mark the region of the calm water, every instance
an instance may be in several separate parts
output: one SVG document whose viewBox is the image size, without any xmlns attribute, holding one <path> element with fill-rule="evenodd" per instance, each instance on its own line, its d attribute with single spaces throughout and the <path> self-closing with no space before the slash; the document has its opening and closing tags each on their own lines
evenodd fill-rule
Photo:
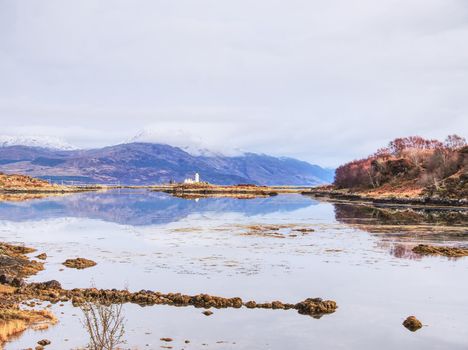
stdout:
<svg viewBox="0 0 468 350">
<path fill-rule="evenodd" d="M 291 195 L 245 200 L 219 198 L 188 200 L 145 191 L 124 191 L 120 192 L 92 193 L 21 202 L 0 202 L 0 239 L 9 242 L 22 242 L 48 254 L 46 269 L 30 279 L 36 281 L 58 279 L 65 288 L 86 287 L 144 289 L 191 294 L 206 293 L 228 297 L 240 296 L 245 300 L 297 302 L 309 297 L 319 297 L 336 300 L 340 308 L 335 313 L 318 319 L 298 314 L 294 311 L 236 309 L 214 310 L 213 316 L 205 317 L 200 309 L 164 306 L 142 307 L 125 304 L 127 349 L 158 349 L 165 344 L 177 349 L 376 349 L 468 349 L 468 279 L 468 258 L 454 260 L 441 257 L 420 258 L 410 251 L 416 243 L 468 244 L 466 213 L 405 212 L 354 205 L 319 202 L 305 196 Z M 38 340 L 48 337 L 53 343 L 46 349 L 71 349 L 87 345 L 88 337 L 80 322 L 81 310 L 67 304 L 51 306 L 61 322 L 45 331 L 26 331 L 5 349 L 33 348 Z M 78 256 L 94 259 L 98 266 L 80 271 L 65 268 L 60 264 L 66 259 Z M 408 332 L 401 324 L 408 315 L 415 315 L 427 326 L 415 333 Z M 280 231 L 256 231 L 248 226 L 283 225 Z M 316 231 L 306 234 L 296 232 L 293 228 L 311 228 Z M 170 337 L 175 340 L 168 345 L 160 341 L 160 337 Z"/>
</svg>

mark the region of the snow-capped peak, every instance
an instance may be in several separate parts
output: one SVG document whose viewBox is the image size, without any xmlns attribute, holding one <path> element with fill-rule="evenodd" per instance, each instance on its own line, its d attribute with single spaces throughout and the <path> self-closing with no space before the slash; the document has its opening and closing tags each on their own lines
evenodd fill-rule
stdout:
<svg viewBox="0 0 468 350">
<path fill-rule="evenodd" d="M 20 146 L 38 147 L 50 149 L 67 150 L 72 150 L 77 149 L 63 140 L 55 137 L 45 136 L 16 136 L 0 135 L 0 147 L 17 146 L 22 145 Z"/>
<path fill-rule="evenodd" d="M 172 129 L 170 130 L 164 129 L 158 130 L 144 130 L 140 132 L 135 136 L 125 142 L 126 143 L 138 142 L 157 143 L 170 145 L 179 148 L 192 155 L 197 156 L 215 157 L 216 156 L 230 156 L 242 154 L 243 152 L 239 150 L 218 149 L 212 145 L 208 144 L 200 137 L 198 137 L 192 133 L 179 129 Z"/>
</svg>

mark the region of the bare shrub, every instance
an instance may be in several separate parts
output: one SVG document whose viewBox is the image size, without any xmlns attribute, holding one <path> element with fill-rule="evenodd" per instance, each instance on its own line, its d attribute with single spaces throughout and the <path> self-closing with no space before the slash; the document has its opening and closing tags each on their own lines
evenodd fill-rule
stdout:
<svg viewBox="0 0 468 350">
<path fill-rule="evenodd" d="M 93 350 L 116 350 L 120 345 L 124 344 L 125 324 L 125 319 L 122 310 L 123 304 L 112 304 L 108 305 L 98 302 L 86 302 L 81 307 L 84 317 L 82 322 L 90 337 L 88 349 Z"/>
<path fill-rule="evenodd" d="M 460 176 L 467 173 L 466 169 L 468 165 L 466 139 L 457 135 L 449 135 L 444 143 L 436 140 L 428 140 L 418 136 L 398 138 L 390 142 L 388 147 L 380 149 L 375 153 L 363 159 L 352 161 L 341 166 L 336 169 L 334 185 L 338 188 L 365 189 L 376 188 L 386 184 L 411 184 L 415 183 L 424 186 L 429 186 L 438 192 L 443 185 L 455 181 L 459 185 L 451 186 L 455 189 L 465 186 L 463 180 Z M 451 179 L 454 175 L 455 179 Z"/>
</svg>

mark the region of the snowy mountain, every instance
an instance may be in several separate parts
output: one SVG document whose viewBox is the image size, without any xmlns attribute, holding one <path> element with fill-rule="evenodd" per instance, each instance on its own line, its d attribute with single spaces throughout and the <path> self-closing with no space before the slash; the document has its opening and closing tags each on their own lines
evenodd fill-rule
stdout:
<svg viewBox="0 0 468 350">
<path fill-rule="evenodd" d="M 172 180 L 181 181 L 197 172 L 201 174 L 202 180 L 217 184 L 227 184 L 250 183 L 266 185 L 314 185 L 332 182 L 334 171 L 291 158 L 280 158 L 261 154 L 247 153 L 237 156 L 211 155 L 193 155 L 180 148 L 164 144 L 135 142 L 88 150 L 53 150 L 44 148 L 44 142 L 41 147 L 15 146 L 0 147 L 0 172 L 24 174 L 56 181 L 76 181 L 90 183 L 100 183 L 145 184 L 166 183 Z"/>
<path fill-rule="evenodd" d="M 49 149 L 64 150 L 72 150 L 76 149 L 76 148 L 62 140 L 58 138 L 47 136 L 27 136 L 23 137 L 21 136 L 16 136 L 0 135 L 0 147 L 19 146 L 23 146 L 43 148 Z"/>
<path fill-rule="evenodd" d="M 177 147 L 194 156 L 216 157 L 227 156 L 239 156 L 244 154 L 245 152 L 239 149 L 224 148 L 216 147 L 208 143 L 203 139 L 185 130 L 177 129 L 169 130 L 163 129 L 159 130 L 155 129 L 146 129 L 141 131 L 133 137 L 124 143 L 142 143 L 165 144 Z"/>
</svg>

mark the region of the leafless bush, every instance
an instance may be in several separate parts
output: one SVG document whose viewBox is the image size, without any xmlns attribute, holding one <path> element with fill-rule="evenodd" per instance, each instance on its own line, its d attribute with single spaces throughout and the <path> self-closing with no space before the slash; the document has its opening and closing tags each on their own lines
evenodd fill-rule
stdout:
<svg viewBox="0 0 468 350">
<path fill-rule="evenodd" d="M 89 335 L 90 339 L 88 349 L 93 350 L 115 350 L 124 343 L 125 325 L 125 319 L 122 310 L 122 304 L 116 304 L 106 305 L 99 302 L 87 302 L 80 307 L 84 316 L 82 322 Z"/>
<path fill-rule="evenodd" d="M 366 189 L 379 187 L 385 183 L 411 181 L 415 180 L 420 184 L 438 189 L 445 180 L 458 172 L 465 173 L 468 162 L 466 140 L 462 137 L 455 135 L 450 135 L 444 143 L 436 140 L 427 140 L 417 136 L 396 139 L 390 142 L 388 147 L 379 149 L 376 153 L 366 158 L 350 162 L 341 166 L 336 169 L 334 185 L 340 188 L 361 188 Z"/>
</svg>

